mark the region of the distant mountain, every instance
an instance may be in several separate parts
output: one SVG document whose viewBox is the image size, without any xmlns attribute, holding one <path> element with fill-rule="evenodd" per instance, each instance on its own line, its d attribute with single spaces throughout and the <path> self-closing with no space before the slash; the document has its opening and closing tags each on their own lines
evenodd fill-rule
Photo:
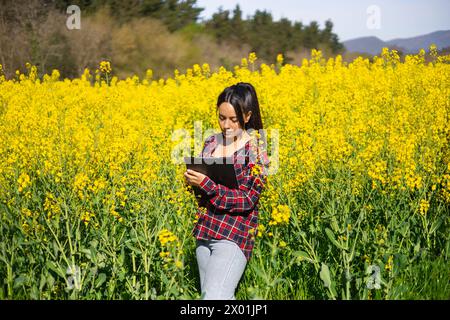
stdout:
<svg viewBox="0 0 450 320">
<path fill-rule="evenodd" d="M 385 42 L 374 36 L 369 37 L 363 37 L 345 41 L 343 43 L 347 51 L 351 52 L 368 53 L 372 55 L 375 55 L 381 52 L 382 48 L 388 46 Z"/>
<path fill-rule="evenodd" d="M 434 43 L 439 50 L 450 46 L 450 29 L 445 31 L 437 31 L 429 34 L 408 38 L 399 39 L 401 38 L 385 41 L 384 41 L 374 36 L 370 37 L 363 37 L 344 41 L 343 43 L 348 52 L 352 52 L 367 53 L 373 55 L 378 55 L 383 47 L 395 48 L 407 53 L 416 53 L 422 48 L 428 51 L 429 46 Z"/>
<path fill-rule="evenodd" d="M 394 45 L 400 47 L 405 48 L 409 53 L 416 52 L 423 48 L 427 50 L 431 44 L 435 43 L 438 49 L 439 50 L 450 46 L 450 30 L 446 31 L 438 31 L 425 35 L 410 38 L 402 39 L 395 39 L 387 41 L 388 45 Z"/>
</svg>

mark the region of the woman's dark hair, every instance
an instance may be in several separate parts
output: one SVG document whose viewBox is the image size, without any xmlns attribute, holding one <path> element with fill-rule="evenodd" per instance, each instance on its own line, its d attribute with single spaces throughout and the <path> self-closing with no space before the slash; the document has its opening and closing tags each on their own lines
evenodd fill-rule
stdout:
<svg viewBox="0 0 450 320">
<path fill-rule="evenodd" d="M 241 127 L 246 130 L 251 129 L 258 131 L 263 129 L 262 121 L 259 104 L 255 88 L 249 83 L 240 82 L 229 87 L 225 88 L 223 92 L 219 95 L 217 103 L 217 109 L 224 102 L 230 103 L 234 109 Z M 251 111 L 252 113 L 248 122 L 244 124 L 244 115 Z"/>
</svg>

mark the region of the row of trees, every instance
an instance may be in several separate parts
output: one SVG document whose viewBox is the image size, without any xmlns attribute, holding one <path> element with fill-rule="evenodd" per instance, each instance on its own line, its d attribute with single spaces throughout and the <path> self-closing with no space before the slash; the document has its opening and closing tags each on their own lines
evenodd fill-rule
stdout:
<svg viewBox="0 0 450 320">
<path fill-rule="evenodd" d="M 196 0 L 47 0 L 55 5 L 54 6 L 60 10 L 66 10 L 67 7 L 74 4 L 79 6 L 82 11 L 88 13 L 92 13 L 104 7 L 109 7 L 112 15 L 118 23 L 125 23 L 135 18 L 144 17 L 148 17 L 160 20 L 166 25 L 170 32 L 178 30 L 192 23 L 196 23 L 203 9 L 196 6 Z"/>
<path fill-rule="evenodd" d="M 0 61 L 7 76 L 14 76 L 15 70 L 24 68 L 25 62 L 29 62 L 38 66 L 40 74 L 49 73 L 53 69 L 59 69 L 63 77 L 77 77 L 87 68 L 94 69 L 100 60 L 111 60 L 115 74 L 122 78 L 134 74 L 144 76 L 146 69 L 152 68 L 155 77 L 171 76 L 174 69 L 182 71 L 196 63 L 208 62 L 213 70 L 222 65 L 229 68 L 237 64 L 252 51 L 256 52 L 260 62 L 273 63 L 278 53 L 283 53 L 287 62 L 300 63 L 302 58 L 308 57 L 311 48 L 318 48 L 330 55 L 341 52 L 343 48 L 333 30 L 333 23 L 327 20 L 322 31 L 317 22 L 312 22 L 308 25 L 286 19 L 275 21 L 269 12 L 257 10 L 254 15 L 243 18 L 242 10 L 237 5 L 233 11 L 220 9 L 209 19 L 202 22 L 199 18 L 203 9 L 198 7 L 195 0 L 30 0 L 24 1 L 0 0 Z M 81 8 L 81 30 L 70 30 L 66 28 L 67 8 L 74 3 Z"/>
<path fill-rule="evenodd" d="M 322 31 L 317 22 L 313 21 L 307 26 L 303 25 L 302 22 L 291 22 L 287 17 L 275 22 L 270 12 L 257 10 L 253 16 L 243 19 L 243 13 L 238 4 L 232 12 L 219 8 L 218 12 L 213 14 L 212 18 L 206 22 L 206 29 L 214 34 L 216 38 L 219 42 L 228 41 L 232 41 L 237 44 L 241 44 L 246 43 L 263 58 L 270 59 L 274 57 L 278 53 L 284 53 L 302 48 L 309 49 L 323 47 L 327 47 L 334 55 L 343 50 L 343 46 L 338 40 L 337 35 L 333 33 L 333 24 L 331 20 L 325 21 L 325 27 Z"/>
</svg>

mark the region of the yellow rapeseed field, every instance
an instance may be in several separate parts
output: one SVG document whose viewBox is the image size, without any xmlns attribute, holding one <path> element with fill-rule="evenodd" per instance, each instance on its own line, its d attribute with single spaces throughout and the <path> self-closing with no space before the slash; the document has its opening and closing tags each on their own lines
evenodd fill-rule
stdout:
<svg viewBox="0 0 450 320">
<path fill-rule="evenodd" d="M 28 64 L 26 74 L 16 73 L 15 79 L 5 79 L 0 65 L 0 278 L 0 298 L 170 299 L 199 297 L 192 230 L 196 215 L 196 201 L 183 179 L 184 166 L 173 161 L 173 150 L 183 142 L 173 134 L 185 128 L 190 155 L 198 154 L 209 129 L 219 130 L 215 103 L 219 94 L 225 87 L 241 81 L 252 83 L 258 93 L 264 126 L 267 132 L 271 171 L 260 202 L 260 224 L 254 256 L 238 292 L 238 298 L 291 299 L 315 298 L 362 299 L 404 298 L 424 284 L 425 279 L 409 280 L 421 265 L 435 262 L 431 280 L 447 276 L 447 285 L 437 290 L 444 296 L 449 296 L 448 277 L 450 182 L 450 56 L 437 56 L 435 48 L 431 48 L 431 62 L 425 62 L 425 50 L 401 60 L 396 51 L 385 50 L 372 61 L 360 57 L 350 63 L 344 63 L 341 56 L 324 60 L 320 51 L 313 50 L 311 59 L 299 61 L 297 65 L 283 63 L 283 55 L 278 55 L 276 64 L 256 67 L 257 55 L 253 53 L 232 70 L 211 71 L 208 64 L 195 65 L 185 73 L 175 70 L 172 79 L 153 79 L 151 69 L 144 80 L 134 77 L 121 80 L 114 76 L 114 63 L 102 61 L 94 72 L 87 69 L 79 79 L 61 79 L 58 70 L 39 79 L 36 67 Z M 375 264 L 381 271 L 380 288 L 368 286 L 367 268 Z M 79 286 L 67 285 L 74 279 L 80 282 Z M 200 129 L 201 139 L 193 141 Z"/>
</svg>

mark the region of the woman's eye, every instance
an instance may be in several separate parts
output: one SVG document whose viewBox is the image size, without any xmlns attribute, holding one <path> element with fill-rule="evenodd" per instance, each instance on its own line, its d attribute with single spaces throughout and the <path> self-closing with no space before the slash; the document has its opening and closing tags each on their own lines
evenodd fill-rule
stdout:
<svg viewBox="0 0 450 320">
<path fill-rule="evenodd" d="M 237 123 L 238 121 L 238 119 L 232 119 L 230 120 L 234 123 Z M 227 119 L 220 117 L 219 118 L 220 121 L 224 121 Z"/>
</svg>

